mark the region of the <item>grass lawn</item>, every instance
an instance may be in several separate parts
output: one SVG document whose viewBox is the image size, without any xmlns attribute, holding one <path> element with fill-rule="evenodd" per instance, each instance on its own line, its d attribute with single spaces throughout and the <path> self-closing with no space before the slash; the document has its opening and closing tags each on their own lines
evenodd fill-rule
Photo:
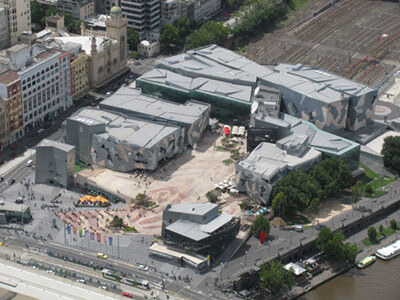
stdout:
<svg viewBox="0 0 400 300">
<path fill-rule="evenodd" d="M 378 174 L 372 171 L 372 170 L 362 163 L 360 163 L 360 167 L 365 171 L 367 177 L 371 179 L 375 179 L 380 177 L 382 176 Z"/>
<path fill-rule="evenodd" d="M 87 168 L 86 166 L 82 166 L 77 164 L 75 164 L 75 173 L 77 173 Z"/>
<path fill-rule="evenodd" d="M 377 190 L 369 196 L 366 195 L 367 197 L 372 198 L 378 198 L 388 193 L 387 191 L 383 191 Z"/>
<path fill-rule="evenodd" d="M 231 159 L 225 159 L 227 160 L 223 160 L 223 162 L 225 165 L 229 165 L 233 163 L 234 161 Z"/>
<path fill-rule="evenodd" d="M 301 215 L 297 214 L 295 216 L 287 218 L 285 221 L 286 221 L 288 225 L 305 224 L 307 224 L 312 223 L 307 218 Z"/>
<path fill-rule="evenodd" d="M 124 233 L 125 232 L 137 232 L 137 231 L 134 227 L 126 226 L 123 228 Z"/>
<path fill-rule="evenodd" d="M 298 9 L 304 4 L 310 0 L 292 0 L 291 2 L 291 6 L 290 4 L 291 9 L 297 10 Z"/>
<path fill-rule="evenodd" d="M 382 177 L 380 178 L 372 181 L 367 185 L 369 185 L 375 190 L 379 189 L 387 185 L 396 181 L 396 179 L 394 178 Z"/>
<path fill-rule="evenodd" d="M 385 237 L 387 237 L 395 233 L 397 231 L 395 230 L 391 227 L 390 226 L 385 228 L 384 228 L 383 232 L 382 232 Z"/>
</svg>

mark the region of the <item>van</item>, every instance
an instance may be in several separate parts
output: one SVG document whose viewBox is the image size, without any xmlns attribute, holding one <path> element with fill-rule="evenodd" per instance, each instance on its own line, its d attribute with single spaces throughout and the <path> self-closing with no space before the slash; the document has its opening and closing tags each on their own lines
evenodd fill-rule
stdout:
<svg viewBox="0 0 400 300">
<path fill-rule="evenodd" d="M 25 167 L 31 167 L 33 163 L 33 160 L 31 159 L 27 161 L 25 165 L 27 166 Z"/>
</svg>

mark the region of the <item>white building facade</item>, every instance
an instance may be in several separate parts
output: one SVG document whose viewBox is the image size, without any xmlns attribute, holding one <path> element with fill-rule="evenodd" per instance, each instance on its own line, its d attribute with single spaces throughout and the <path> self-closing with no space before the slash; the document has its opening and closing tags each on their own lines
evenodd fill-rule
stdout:
<svg viewBox="0 0 400 300">
<path fill-rule="evenodd" d="M 25 31 L 31 31 L 31 19 L 30 0 L 0 0 L 0 7 L 4 7 L 7 11 L 9 24 L 9 34 L 11 46 L 18 42 L 18 36 Z"/>
</svg>

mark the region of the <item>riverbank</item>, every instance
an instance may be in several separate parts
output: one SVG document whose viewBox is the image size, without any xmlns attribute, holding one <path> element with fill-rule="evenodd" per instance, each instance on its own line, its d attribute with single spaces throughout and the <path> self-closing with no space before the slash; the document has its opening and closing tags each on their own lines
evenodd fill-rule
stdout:
<svg viewBox="0 0 400 300">
<path fill-rule="evenodd" d="M 347 272 L 356 266 L 356 262 L 354 265 L 347 265 L 340 267 L 335 270 L 331 268 L 323 272 L 317 276 L 311 279 L 310 283 L 306 286 L 302 287 L 297 286 L 293 287 L 289 294 L 287 299 L 297 299 L 305 295 L 312 290 L 313 290 L 339 276 Z M 362 243 L 363 239 L 367 236 L 367 230 L 369 229 L 365 229 L 353 236 L 349 237 L 345 242 L 354 243 L 362 250 L 357 254 L 356 261 L 357 262 L 369 255 L 373 255 L 378 249 L 388 245 L 392 243 L 398 239 L 398 234 L 393 234 L 384 238 L 378 243 L 372 245 L 367 247 Z M 399 220 L 400 213 L 398 211 L 371 225 L 377 228 L 381 225 L 388 225 L 389 221 L 393 219 Z M 355 236 L 357 238 L 355 241 Z"/>
</svg>

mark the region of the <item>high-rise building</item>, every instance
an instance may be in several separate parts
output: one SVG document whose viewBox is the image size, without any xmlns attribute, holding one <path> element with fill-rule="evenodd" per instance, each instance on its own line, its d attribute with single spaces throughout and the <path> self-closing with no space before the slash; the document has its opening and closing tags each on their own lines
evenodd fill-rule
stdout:
<svg viewBox="0 0 400 300">
<path fill-rule="evenodd" d="M 0 7 L 4 7 L 6 9 L 8 16 L 9 28 L 10 44 L 13 45 L 18 42 L 18 36 L 25 31 L 31 31 L 31 19 L 30 0 L 0 0 Z"/>
<path fill-rule="evenodd" d="M 94 16 L 95 12 L 95 5 L 93 0 L 58 0 L 57 5 L 57 10 L 59 14 L 67 13 L 71 14 L 72 17 L 74 21 L 85 20 L 83 19 L 89 18 Z"/>
</svg>

